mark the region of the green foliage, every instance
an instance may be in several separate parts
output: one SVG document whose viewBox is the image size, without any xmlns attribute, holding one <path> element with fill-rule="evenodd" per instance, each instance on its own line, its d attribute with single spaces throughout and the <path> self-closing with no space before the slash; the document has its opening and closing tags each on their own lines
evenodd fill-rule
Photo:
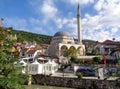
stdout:
<svg viewBox="0 0 120 89">
<path fill-rule="evenodd" d="M 74 57 L 71 57 L 70 61 L 73 63 L 78 63 L 78 58 L 73 56 Z"/>
<path fill-rule="evenodd" d="M 65 56 L 63 57 L 66 57 L 70 58 L 70 62 L 73 63 L 77 63 L 78 61 L 77 57 L 78 53 L 78 50 L 74 49 L 75 48 L 71 48 L 67 50 L 65 50 L 63 55 Z"/>
<path fill-rule="evenodd" d="M 12 53 L 11 48 L 12 50 L 12 44 L 16 41 L 11 39 L 10 40 L 9 35 L 12 33 L 8 32 L 8 29 L 2 28 L 0 28 L 0 38 L 3 38 L 1 39 L 0 40 L 0 89 L 24 89 L 24 87 L 22 86 L 24 82 L 22 81 L 25 79 L 21 79 L 19 75 L 20 73 L 20 71 L 17 71 L 21 68 L 17 69 L 19 68 L 15 66 L 14 63 L 16 60 L 16 59 Z"/>
<path fill-rule="evenodd" d="M 71 49 L 65 50 L 63 55 L 66 57 L 70 57 L 71 59 L 71 57 L 76 58 L 78 53 L 78 50 L 77 50 L 73 48 L 69 48 Z"/>
<path fill-rule="evenodd" d="M 93 58 L 93 62 L 99 63 L 98 62 L 102 61 L 102 58 L 100 57 L 95 57 Z"/>
<path fill-rule="evenodd" d="M 46 86 L 47 86 L 47 83 L 45 81 L 43 85 Z"/>
<path fill-rule="evenodd" d="M 15 36 L 16 33 L 17 37 L 17 40 L 20 42 L 26 41 L 31 42 L 35 41 L 39 44 L 50 44 L 50 43 L 52 36 L 49 36 L 38 34 L 27 32 L 24 31 L 12 30 L 12 32 Z"/>
<path fill-rule="evenodd" d="M 16 33 L 18 40 L 18 42 L 28 41 L 29 42 L 35 41 L 39 44 L 50 44 L 50 42 L 52 38 L 52 36 L 50 36 L 39 34 L 27 32 L 24 31 L 12 30 L 12 32 L 15 36 Z M 90 44 L 94 45 L 95 43 L 95 41 L 89 40 L 83 40 L 83 42 L 88 42 Z"/>
<path fill-rule="evenodd" d="M 83 74 L 82 73 L 78 73 L 76 74 L 80 80 L 81 78 L 82 80 Z"/>
<path fill-rule="evenodd" d="M 93 56 L 94 55 L 100 55 L 100 52 L 98 50 L 94 49 L 92 51 Z"/>
<path fill-rule="evenodd" d="M 88 40 L 86 39 L 82 41 L 84 42 L 88 42 L 90 44 L 95 45 L 96 41 L 92 40 Z"/>
</svg>

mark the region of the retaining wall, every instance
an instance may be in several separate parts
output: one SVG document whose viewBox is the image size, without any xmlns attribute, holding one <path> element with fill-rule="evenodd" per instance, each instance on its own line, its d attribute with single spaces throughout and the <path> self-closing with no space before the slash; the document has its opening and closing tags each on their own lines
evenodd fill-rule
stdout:
<svg viewBox="0 0 120 89">
<path fill-rule="evenodd" d="M 68 87 L 80 89 L 120 89 L 120 80 L 98 80 L 94 79 L 96 80 L 92 79 L 85 79 L 73 78 L 59 77 L 55 77 L 40 75 L 33 75 L 34 80 L 35 78 L 36 84 L 44 84 L 54 86 L 64 87 Z"/>
</svg>

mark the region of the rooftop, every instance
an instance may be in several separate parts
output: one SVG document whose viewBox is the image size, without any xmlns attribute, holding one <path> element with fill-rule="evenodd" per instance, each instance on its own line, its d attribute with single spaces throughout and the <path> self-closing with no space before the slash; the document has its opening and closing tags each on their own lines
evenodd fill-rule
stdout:
<svg viewBox="0 0 120 89">
<path fill-rule="evenodd" d="M 62 31 L 58 31 L 60 32 L 55 33 L 54 37 L 61 36 L 71 36 L 68 32 Z"/>
</svg>

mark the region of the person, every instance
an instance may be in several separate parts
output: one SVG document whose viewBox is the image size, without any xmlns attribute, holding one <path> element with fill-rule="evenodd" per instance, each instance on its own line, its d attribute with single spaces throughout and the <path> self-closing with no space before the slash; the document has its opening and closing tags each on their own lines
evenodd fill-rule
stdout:
<svg viewBox="0 0 120 89">
<path fill-rule="evenodd" d="M 106 67 L 106 56 L 105 55 L 103 56 L 104 64 Z"/>
<path fill-rule="evenodd" d="M 103 68 L 99 68 L 98 71 L 98 78 L 100 79 L 104 77 L 103 70 Z"/>
</svg>

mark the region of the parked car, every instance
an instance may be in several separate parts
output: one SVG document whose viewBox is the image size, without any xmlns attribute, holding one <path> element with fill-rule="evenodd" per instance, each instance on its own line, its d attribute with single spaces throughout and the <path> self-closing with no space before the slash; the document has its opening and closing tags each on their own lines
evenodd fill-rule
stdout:
<svg viewBox="0 0 120 89">
<path fill-rule="evenodd" d="M 69 66 L 63 70 L 65 71 L 63 72 L 68 73 L 73 73 L 74 71 L 73 67 Z"/>
<path fill-rule="evenodd" d="M 79 69 L 77 69 L 76 74 L 80 74 L 79 73 L 83 75 L 84 76 L 95 76 L 95 71 L 93 69 L 81 68 Z"/>
</svg>

